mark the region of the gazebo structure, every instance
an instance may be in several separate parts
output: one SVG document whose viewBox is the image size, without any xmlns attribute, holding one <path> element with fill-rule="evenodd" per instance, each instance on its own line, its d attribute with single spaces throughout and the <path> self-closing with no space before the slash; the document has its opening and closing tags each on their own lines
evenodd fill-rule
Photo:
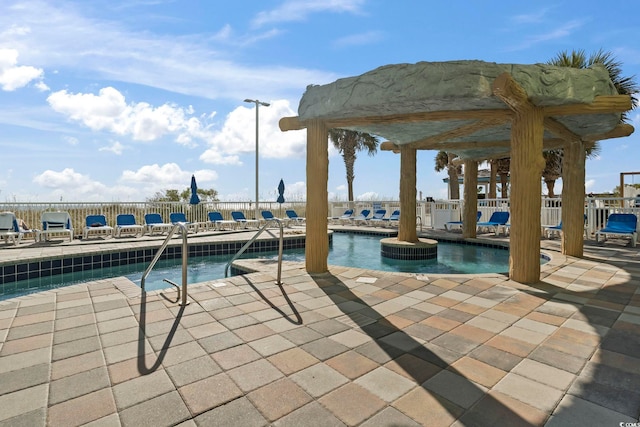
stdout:
<svg viewBox="0 0 640 427">
<path fill-rule="evenodd" d="M 491 183 L 491 169 L 479 169 L 477 175 L 477 181 L 476 181 L 478 188 L 484 188 L 484 194 L 488 194 Z M 458 180 L 457 178 L 458 185 L 464 184 L 465 178 L 465 174 L 458 174 Z M 495 185 L 497 186 L 502 184 L 502 179 L 499 175 L 495 175 Z M 449 184 L 450 178 L 446 177 L 441 180 L 445 183 Z M 448 198 L 451 199 L 451 192 L 450 187 L 448 184 Z M 509 183 L 509 178 L 507 175 L 505 182 Z"/>
<path fill-rule="evenodd" d="M 564 254 L 581 257 L 583 252 L 583 212 L 585 193 L 585 146 L 600 140 L 631 135 L 633 126 L 621 124 L 621 113 L 632 108 L 630 97 L 618 94 L 603 66 L 579 69 L 542 65 L 497 64 L 480 61 L 453 61 L 387 65 L 355 77 L 345 78 L 323 86 L 309 85 L 300 102 L 297 117 L 285 117 L 280 120 L 281 131 L 307 129 L 307 227 L 306 268 L 309 273 L 327 272 L 328 241 L 327 234 L 328 130 L 332 128 L 351 129 L 381 136 L 387 140 L 380 148 L 400 153 L 400 219 L 397 241 L 409 244 L 418 243 L 416 227 L 416 154 L 418 149 L 451 151 L 464 163 L 467 179 L 464 187 L 463 238 L 476 237 L 477 164 L 486 159 L 511 157 L 511 184 L 510 279 L 523 283 L 534 283 L 540 280 L 540 245 L 541 173 L 544 167 L 543 150 L 564 148 L 562 250 Z"/>
</svg>

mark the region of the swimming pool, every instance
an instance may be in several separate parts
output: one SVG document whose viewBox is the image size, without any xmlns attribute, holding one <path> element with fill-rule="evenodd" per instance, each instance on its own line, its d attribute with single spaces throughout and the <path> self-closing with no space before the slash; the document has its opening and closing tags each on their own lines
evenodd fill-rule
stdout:
<svg viewBox="0 0 640 427">
<path fill-rule="evenodd" d="M 334 233 L 328 259 L 328 264 L 385 271 L 398 272 L 441 274 L 504 273 L 508 271 L 509 250 L 492 247 L 469 245 L 440 241 L 438 245 L 438 258 L 433 260 L 409 261 L 384 258 L 380 256 L 380 239 L 385 236 L 377 236 L 342 233 Z M 13 282 L 4 284 L 0 296 L 0 300 L 49 289 L 96 280 L 120 276 L 125 276 L 139 285 L 141 277 L 149 263 L 134 263 L 115 267 L 101 268 Z M 225 266 L 233 255 L 219 255 L 190 257 L 188 267 L 188 283 L 194 283 L 223 278 Z M 181 285 L 181 259 L 160 260 L 145 281 L 146 290 L 164 289 L 171 286 L 162 280 L 166 278 Z M 283 259 L 290 261 L 304 261 L 304 249 L 291 249 L 284 252 Z M 277 258 L 277 251 L 258 253 L 246 253 L 240 258 Z"/>
</svg>

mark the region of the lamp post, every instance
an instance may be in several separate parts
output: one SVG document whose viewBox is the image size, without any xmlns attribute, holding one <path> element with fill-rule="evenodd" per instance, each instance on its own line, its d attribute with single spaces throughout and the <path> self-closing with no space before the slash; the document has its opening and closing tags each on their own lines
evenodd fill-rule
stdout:
<svg viewBox="0 0 640 427">
<path fill-rule="evenodd" d="M 269 103 L 258 101 L 260 100 L 245 99 L 244 102 L 250 103 L 254 103 L 256 107 L 256 131 L 255 154 L 256 158 L 255 159 L 255 219 L 258 220 L 259 218 L 259 209 L 258 205 L 259 195 L 259 177 L 258 173 L 259 169 L 258 164 L 259 166 L 259 106 L 261 105 L 267 107 L 271 105 Z"/>
</svg>

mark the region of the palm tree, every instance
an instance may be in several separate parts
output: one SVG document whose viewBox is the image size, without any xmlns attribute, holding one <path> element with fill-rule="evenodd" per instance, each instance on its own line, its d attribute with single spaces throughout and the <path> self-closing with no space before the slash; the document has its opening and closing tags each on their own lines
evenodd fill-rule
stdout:
<svg viewBox="0 0 640 427">
<path fill-rule="evenodd" d="M 556 197 L 554 190 L 555 181 L 562 176 L 562 172 L 563 150 L 558 149 L 554 150 L 549 150 L 542 153 L 545 160 L 545 167 L 542 172 L 542 176 L 548 191 L 548 197 L 552 198 Z"/>
<path fill-rule="evenodd" d="M 335 148 L 339 151 L 343 158 L 346 169 L 346 176 L 348 187 L 348 199 L 350 203 L 354 200 L 353 189 L 353 182 L 355 178 L 354 171 L 354 167 L 357 152 L 366 150 L 368 155 L 372 156 L 376 153 L 379 142 L 378 138 L 367 133 L 343 129 L 331 129 L 329 132 L 329 137 Z"/>
<path fill-rule="evenodd" d="M 505 158 L 492 160 L 496 163 L 496 173 L 500 176 L 501 186 L 501 198 L 508 198 L 508 177 L 510 170 L 510 158 L 509 157 Z"/>
<path fill-rule="evenodd" d="M 449 181 L 449 192 L 451 200 L 456 200 L 460 198 L 458 176 L 462 171 L 462 167 L 459 165 L 457 166 L 453 164 L 454 154 L 443 151 L 439 151 L 435 158 L 435 171 L 439 172 L 447 169 Z"/>
<path fill-rule="evenodd" d="M 638 106 L 638 99 L 636 96 L 640 88 L 635 80 L 635 76 L 627 77 L 622 76 L 621 63 L 615 60 L 611 52 L 606 52 L 601 49 L 587 57 L 584 50 L 573 51 L 569 53 L 565 51 L 561 52 L 554 58 L 548 61 L 547 64 L 556 66 L 577 68 L 581 69 L 588 68 L 596 64 L 602 64 L 607 70 L 610 78 L 619 94 L 626 95 L 630 95 L 632 103 L 632 110 Z M 544 153 L 546 164 L 545 168 L 543 172 L 543 177 L 548 190 L 549 197 L 555 197 L 553 189 L 556 181 L 562 174 L 562 170 L 563 150 L 551 150 Z M 597 141 L 594 145 L 586 146 L 586 152 L 587 158 L 596 156 L 600 151 L 600 146 Z M 628 111 L 621 114 L 621 122 L 625 123 L 628 119 Z"/>
</svg>

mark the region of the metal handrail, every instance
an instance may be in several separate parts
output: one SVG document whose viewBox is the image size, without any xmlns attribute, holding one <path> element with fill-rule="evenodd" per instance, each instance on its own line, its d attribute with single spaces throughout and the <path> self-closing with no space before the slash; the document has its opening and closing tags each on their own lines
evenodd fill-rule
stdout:
<svg viewBox="0 0 640 427">
<path fill-rule="evenodd" d="M 188 231 L 186 223 L 176 223 L 168 234 L 165 240 L 159 249 L 151 262 L 143 274 L 141 280 L 141 288 L 144 292 L 144 287 L 146 278 L 153 268 L 168 245 L 169 242 L 179 227 L 182 232 L 182 288 L 175 283 L 167 279 L 162 279 L 166 282 L 176 287 L 178 291 L 178 299 L 180 299 L 181 291 L 182 290 L 182 300 L 179 305 L 184 306 L 188 305 L 190 303 L 187 299 L 187 276 L 188 254 L 187 233 Z"/>
<path fill-rule="evenodd" d="M 272 218 L 267 221 L 249 241 L 244 244 L 242 248 L 238 251 L 226 265 L 225 270 L 225 278 L 228 277 L 228 272 L 231 265 L 238 257 L 244 253 L 246 249 L 250 246 L 269 225 L 272 221 L 276 222 L 279 226 L 280 233 L 279 242 L 278 267 L 276 285 L 282 285 L 281 278 L 282 261 L 283 249 L 283 224 L 281 220 L 277 218 Z"/>
</svg>

